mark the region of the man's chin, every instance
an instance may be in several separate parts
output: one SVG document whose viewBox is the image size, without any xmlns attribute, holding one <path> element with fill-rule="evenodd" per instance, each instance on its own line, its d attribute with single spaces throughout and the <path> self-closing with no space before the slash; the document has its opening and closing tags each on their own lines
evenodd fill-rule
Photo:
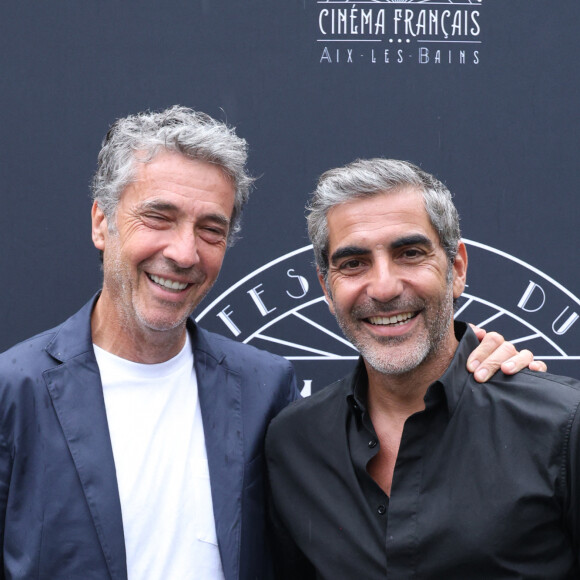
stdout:
<svg viewBox="0 0 580 580">
<path fill-rule="evenodd" d="M 150 331 L 157 332 L 169 332 L 184 327 L 186 322 L 190 315 L 190 313 L 186 312 L 180 315 L 167 316 L 157 316 L 149 314 L 146 315 L 138 312 L 137 315 L 142 326 Z"/>
<path fill-rule="evenodd" d="M 185 325 L 185 321 L 180 321 L 176 323 L 150 323 L 146 325 L 149 331 L 162 333 L 165 332 L 170 332 L 174 330 L 182 327 Z"/>
<path fill-rule="evenodd" d="M 381 374 L 392 375 L 399 375 L 407 373 L 413 370 L 423 363 L 429 355 L 430 349 L 428 343 L 422 342 L 413 344 L 413 341 L 405 340 L 402 336 L 395 339 L 392 338 L 387 341 L 378 341 L 373 344 L 355 344 L 366 363 Z"/>
</svg>

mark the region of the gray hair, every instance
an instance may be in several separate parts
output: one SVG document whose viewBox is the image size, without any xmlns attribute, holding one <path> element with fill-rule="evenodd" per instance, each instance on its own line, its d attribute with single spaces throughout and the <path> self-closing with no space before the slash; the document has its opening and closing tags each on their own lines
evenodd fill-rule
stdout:
<svg viewBox="0 0 580 580">
<path fill-rule="evenodd" d="M 227 241 L 232 244 L 241 226 L 241 216 L 243 207 L 248 200 L 251 186 L 254 180 L 245 170 L 247 155 L 247 144 L 245 140 L 237 136 L 234 129 L 202 112 L 198 112 L 186 107 L 176 105 L 161 112 L 144 112 L 119 119 L 112 125 L 104 139 L 98 157 L 98 167 L 92 181 L 92 196 L 107 218 L 110 227 L 114 229 L 114 217 L 121 194 L 126 187 L 136 179 L 137 162 L 149 163 L 161 152 L 166 151 L 179 153 L 189 158 L 210 163 L 218 166 L 235 187 L 234 207 Z"/>
<path fill-rule="evenodd" d="M 446 254 L 449 264 L 453 264 L 460 238 L 459 216 L 449 191 L 439 180 L 409 162 L 389 159 L 376 158 L 367 160 L 359 159 L 343 167 L 329 170 L 321 176 L 307 208 L 308 233 L 313 246 L 317 268 L 326 281 L 328 272 L 329 262 L 328 250 L 329 240 L 327 216 L 329 210 L 337 205 L 357 199 L 372 197 L 379 194 L 391 192 L 409 186 L 418 189 L 423 197 L 425 208 L 432 226 L 438 234 L 440 242 Z"/>
</svg>

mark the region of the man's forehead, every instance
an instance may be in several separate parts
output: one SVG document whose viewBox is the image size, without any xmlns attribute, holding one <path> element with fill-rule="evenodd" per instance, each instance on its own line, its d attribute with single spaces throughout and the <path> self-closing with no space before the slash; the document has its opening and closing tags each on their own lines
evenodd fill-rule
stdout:
<svg viewBox="0 0 580 580">
<path fill-rule="evenodd" d="M 405 230 L 407 228 L 430 233 L 438 237 L 432 226 L 421 193 L 417 188 L 407 187 L 354 199 L 335 206 L 328 211 L 327 220 L 330 240 L 335 243 L 351 235 L 356 236 L 370 236 L 380 230 L 386 231 L 392 228 Z"/>
<path fill-rule="evenodd" d="M 235 190 L 235 185 L 233 179 L 220 165 L 201 158 L 192 157 L 181 152 L 165 149 L 161 149 L 152 155 L 145 152 L 136 152 L 134 160 L 134 171 L 132 183 L 155 181 L 163 182 L 167 180 L 171 181 L 175 180 L 179 181 L 183 179 L 188 180 L 194 174 L 199 181 L 207 180 L 212 182 L 219 181 L 221 187 L 227 187 Z"/>
<path fill-rule="evenodd" d="M 181 205 L 197 201 L 221 205 L 224 210 L 234 205 L 235 191 L 233 183 L 220 167 L 206 161 L 191 158 L 176 152 L 162 151 L 149 160 L 136 162 L 136 170 L 132 180 L 122 191 L 119 198 L 120 203 L 129 203 L 134 206 L 171 210 L 183 209 Z"/>
<path fill-rule="evenodd" d="M 424 209 L 423 195 L 420 189 L 414 186 L 409 185 L 369 194 L 361 194 L 361 195 L 335 205 L 328 210 L 327 215 L 328 218 L 337 213 L 354 213 L 365 207 L 373 205 L 381 205 L 387 212 L 391 207 L 395 207 L 406 201 L 413 203 L 417 210 Z"/>
</svg>

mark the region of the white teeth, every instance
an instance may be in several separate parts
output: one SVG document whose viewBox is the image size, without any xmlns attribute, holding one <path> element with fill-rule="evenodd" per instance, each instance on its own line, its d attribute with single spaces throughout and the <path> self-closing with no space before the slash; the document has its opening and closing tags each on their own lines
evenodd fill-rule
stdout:
<svg viewBox="0 0 580 580">
<path fill-rule="evenodd" d="M 159 285 L 172 290 L 176 290 L 180 291 L 185 289 L 188 284 L 186 283 L 182 283 L 175 281 L 167 280 L 161 277 L 157 276 L 153 274 L 149 274 L 150 279 Z"/>
<path fill-rule="evenodd" d="M 391 316 L 377 316 L 369 317 L 368 319 L 371 324 L 378 325 L 398 325 L 413 317 L 414 313 L 410 312 L 408 313 L 404 313 Z"/>
</svg>

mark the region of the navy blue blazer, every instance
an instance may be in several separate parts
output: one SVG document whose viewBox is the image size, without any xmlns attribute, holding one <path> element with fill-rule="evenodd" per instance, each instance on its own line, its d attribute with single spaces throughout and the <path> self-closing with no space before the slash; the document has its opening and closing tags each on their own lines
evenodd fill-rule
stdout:
<svg viewBox="0 0 580 580">
<path fill-rule="evenodd" d="M 0 355 L 0 569 L 6 579 L 35 579 L 124 580 L 127 576 L 122 516 L 100 376 L 92 345 L 89 321 L 95 298 L 63 324 L 19 344 Z M 267 424 L 286 404 L 299 397 L 292 365 L 283 359 L 200 329 L 190 320 L 187 325 L 192 340 L 207 452 L 218 543 L 226 580 L 270 578 L 270 556 L 266 533 L 263 443 Z"/>
</svg>

